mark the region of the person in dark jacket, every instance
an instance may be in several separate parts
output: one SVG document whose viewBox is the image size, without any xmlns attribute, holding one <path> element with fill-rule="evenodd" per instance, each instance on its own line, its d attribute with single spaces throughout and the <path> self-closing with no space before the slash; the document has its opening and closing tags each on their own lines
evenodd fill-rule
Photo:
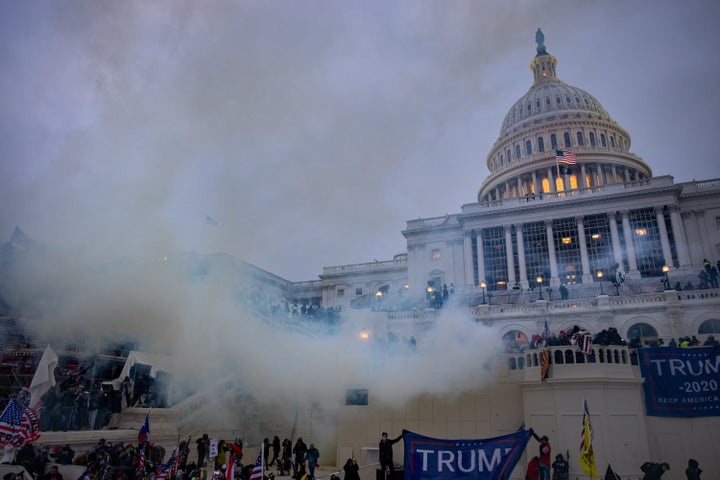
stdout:
<svg viewBox="0 0 720 480">
<path fill-rule="evenodd" d="M 569 480 L 569 464 L 564 458 L 562 454 L 557 454 L 555 460 L 552 465 L 553 473 L 553 480 Z"/>
<path fill-rule="evenodd" d="M 685 472 L 686 474 L 687 480 L 700 480 L 700 475 L 703 471 L 699 468 L 699 464 L 697 460 L 691 458 L 688 461 L 688 466 Z"/>
<path fill-rule="evenodd" d="M 379 445 L 379 457 L 381 468 L 383 475 L 389 468 L 389 479 L 395 479 L 395 471 L 393 457 L 393 445 L 402 439 L 404 433 L 392 440 L 388 439 L 388 433 L 383 431 Z"/>
<path fill-rule="evenodd" d="M 662 476 L 666 471 L 670 470 L 669 463 L 660 463 L 646 462 L 641 466 L 641 470 L 645 473 L 643 480 L 660 480 Z"/>
<path fill-rule="evenodd" d="M 343 468 L 345 473 L 344 480 L 360 480 L 359 471 L 359 467 L 355 459 L 356 458 L 348 458 Z"/>
</svg>

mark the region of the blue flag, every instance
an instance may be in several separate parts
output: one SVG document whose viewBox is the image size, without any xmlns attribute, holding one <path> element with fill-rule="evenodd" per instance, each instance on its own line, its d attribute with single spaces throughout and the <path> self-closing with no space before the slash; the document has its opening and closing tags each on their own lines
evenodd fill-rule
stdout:
<svg viewBox="0 0 720 480">
<path fill-rule="evenodd" d="M 411 432 L 406 432 L 404 436 L 405 454 L 404 480 L 508 480 L 510 476 L 525 449 L 531 435 L 529 430 L 521 429 L 517 433 L 486 439 L 438 439 L 427 437 Z"/>
</svg>

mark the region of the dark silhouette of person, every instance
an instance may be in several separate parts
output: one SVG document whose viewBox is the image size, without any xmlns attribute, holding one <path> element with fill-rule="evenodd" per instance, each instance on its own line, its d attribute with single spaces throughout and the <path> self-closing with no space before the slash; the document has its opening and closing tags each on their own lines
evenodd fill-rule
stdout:
<svg viewBox="0 0 720 480">
<path fill-rule="evenodd" d="M 383 432 L 379 444 L 379 458 L 382 472 L 385 473 L 389 468 L 389 479 L 395 479 L 395 471 L 393 457 L 393 448 L 392 446 L 403 438 L 404 432 L 399 436 L 394 439 L 390 440 L 387 432 Z"/>
<path fill-rule="evenodd" d="M 700 475 L 703 471 L 699 468 L 699 464 L 697 460 L 691 458 L 688 461 L 688 466 L 685 471 L 687 480 L 700 480 Z"/>
</svg>

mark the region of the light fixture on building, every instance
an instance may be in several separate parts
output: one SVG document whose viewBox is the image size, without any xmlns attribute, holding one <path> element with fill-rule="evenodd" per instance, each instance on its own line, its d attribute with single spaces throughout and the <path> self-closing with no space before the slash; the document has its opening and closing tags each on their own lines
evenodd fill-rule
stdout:
<svg viewBox="0 0 720 480">
<path fill-rule="evenodd" d="M 483 280 L 480 284 L 480 285 L 482 289 L 482 303 L 483 305 L 486 304 L 485 293 L 485 291 L 487 287 L 487 283 L 484 281 Z"/>
<path fill-rule="evenodd" d="M 639 236 L 643 236 L 647 234 L 647 230 L 644 228 L 639 228 L 635 229 L 635 234 Z"/>
<path fill-rule="evenodd" d="M 567 245 L 572 243 L 572 239 L 569 237 L 563 237 L 561 241 L 563 245 L 564 244 Z"/>
<path fill-rule="evenodd" d="M 602 238 L 602 235 L 599 233 L 595 233 L 591 235 L 591 238 L 594 240 L 598 240 Z"/>
</svg>

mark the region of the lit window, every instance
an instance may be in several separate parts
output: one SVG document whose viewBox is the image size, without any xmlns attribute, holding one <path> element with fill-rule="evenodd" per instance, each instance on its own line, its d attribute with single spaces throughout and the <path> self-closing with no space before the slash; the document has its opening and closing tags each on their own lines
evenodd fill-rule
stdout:
<svg viewBox="0 0 720 480">
<path fill-rule="evenodd" d="M 572 243 L 572 239 L 569 237 L 563 237 L 561 241 L 562 241 L 562 244 L 570 244 Z"/>
<path fill-rule="evenodd" d="M 639 228 L 635 229 L 635 234 L 639 236 L 643 236 L 647 234 L 647 230 L 644 228 Z"/>
<path fill-rule="evenodd" d="M 594 240 L 598 240 L 602 238 L 602 235 L 599 233 L 595 233 L 591 235 L 591 238 Z"/>
<path fill-rule="evenodd" d="M 441 254 L 439 249 L 433 249 L 431 252 L 431 259 L 436 260 L 441 258 Z"/>
</svg>

